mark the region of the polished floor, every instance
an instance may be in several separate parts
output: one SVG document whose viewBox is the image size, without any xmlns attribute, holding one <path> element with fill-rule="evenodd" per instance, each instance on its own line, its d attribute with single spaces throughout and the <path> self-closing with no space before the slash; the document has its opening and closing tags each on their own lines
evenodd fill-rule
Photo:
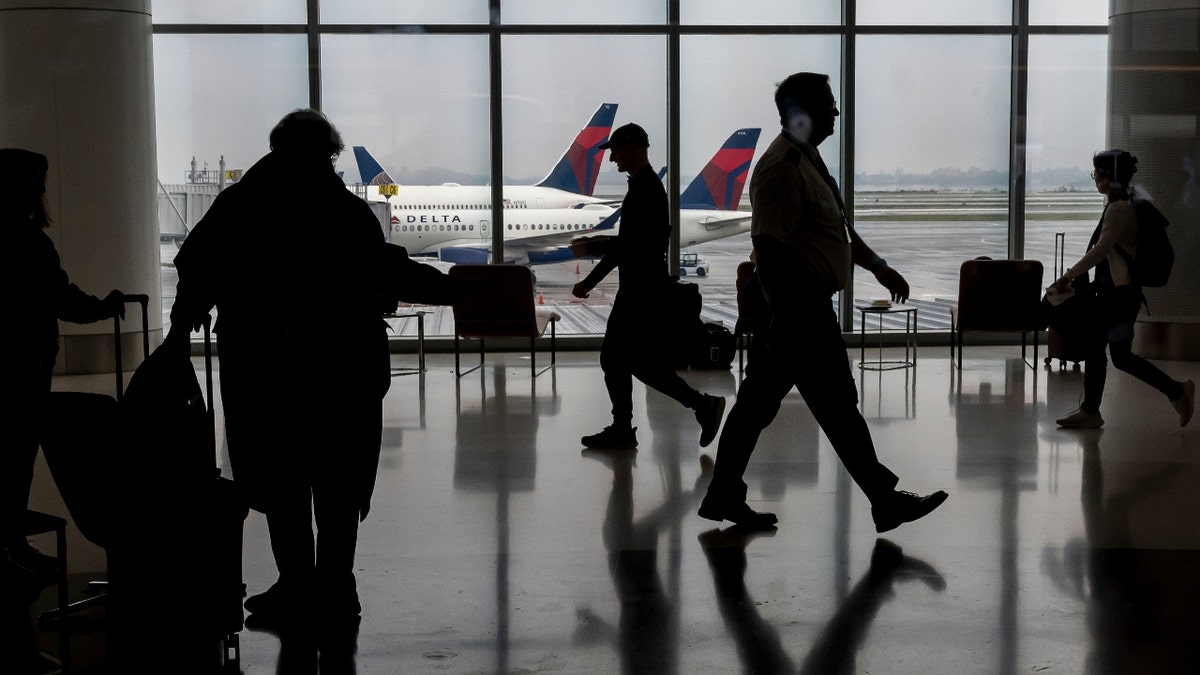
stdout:
<svg viewBox="0 0 1200 675">
<path fill-rule="evenodd" d="M 1200 662 L 1200 419 L 1183 430 L 1166 398 L 1126 375 L 1110 371 L 1103 430 L 1061 431 L 1052 420 L 1078 406 L 1081 372 L 1025 366 L 1016 346 L 968 347 L 962 371 L 952 368 L 946 347 L 922 347 L 915 369 L 859 371 L 860 403 L 884 462 L 901 477 L 900 490 L 950 492 L 949 502 L 927 518 L 879 537 L 874 531 L 867 501 L 849 479 L 797 394 L 789 394 L 774 425 L 764 435 L 748 472 L 753 506 L 780 514 L 776 532 L 744 535 L 696 516 L 707 462 L 691 412 L 635 384 L 635 418 L 641 447 L 635 453 L 582 451 L 578 438 L 607 425 L 609 408 L 595 352 L 560 353 L 556 368 L 532 379 L 526 354 L 489 354 L 486 368 L 455 380 L 452 355 L 430 354 L 428 373 L 394 378 L 386 402 L 384 446 L 373 510 L 362 526 L 356 564 L 363 618 L 351 653 L 335 670 L 366 675 L 400 673 L 1196 673 Z M 245 629 L 241 634 L 242 673 L 317 673 L 318 642 Z M 252 594 L 266 588 L 275 578 L 264 519 L 253 512 L 245 525 L 244 577 Z M 736 359 L 732 371 L 685 372 L 695 387 L 734 399 L 739 381 Z M 1175 378 L 1200 380 L 1200 363 L 1160 362 Z M 77 662 L 87 664 L 96 638 L 77 638 Z M 73 565 L 87 567 L 87 543 L 74 537 Z M 57 508 L 41 467 L 39 505 Z M 394 366 L 410 365 L 411 355 L 394 355 Z"/>
</svg>

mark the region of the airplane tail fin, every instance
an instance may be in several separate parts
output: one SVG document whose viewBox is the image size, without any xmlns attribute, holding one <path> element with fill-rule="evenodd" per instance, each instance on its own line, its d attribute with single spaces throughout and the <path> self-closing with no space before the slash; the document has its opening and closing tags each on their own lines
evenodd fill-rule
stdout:
<svg viewBox="0 0 1200 675">
<path fill-rule="evenodd" d="M 383 185 L 394 184 L 393 180 L 387 172 L 363 146 L 353 146 L 353 150 L 360 174 L 360 180 L 367 185 Z"/>
<path fill-rule="evenodd" d="M 750 163 L 754 155 L 761 129 L 756 128 L 738 129 L 733 133 L 681 195 L 681 208 L 728 210 L 737 210 L 747 177 Z"/>
<path fill-rule="evenodd" d="M 597 147 L 609 137 L 618 105 L 614 103 L 604 103 L 599 107 L 549 174 L 537 186 L 555 188 L 586 196 L 592 196 L 600 169 L 603 162 L 604 151 Z"/>
</svg>

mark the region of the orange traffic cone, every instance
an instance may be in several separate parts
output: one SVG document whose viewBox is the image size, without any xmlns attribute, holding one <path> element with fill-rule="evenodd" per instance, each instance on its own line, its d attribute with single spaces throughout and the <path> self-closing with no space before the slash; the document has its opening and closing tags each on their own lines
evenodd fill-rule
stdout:
<svg viewBox="0 0 1200 675">
<path fill-rule="evenodd" d="M 580 266 L 578 262 L 577 261 L 575 272 L 576 275 L 579 275 L 581 273 L 580 270 Z"/>
<path fill-rule="evenodd" d="M 543 293 L 539 291 L 538 296 L 538 304 L 540 305 L 544 305 L 544 297 Z"/>
</svg>

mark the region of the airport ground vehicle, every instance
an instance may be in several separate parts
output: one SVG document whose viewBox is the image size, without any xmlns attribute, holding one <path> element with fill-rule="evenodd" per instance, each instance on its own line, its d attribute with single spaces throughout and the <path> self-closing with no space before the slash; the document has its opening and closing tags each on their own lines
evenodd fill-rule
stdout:
<svg viewBox="0 0 1200 675">
<path fill-rule="evenodd" d="M 698 277 L 703 277 L 707 275 L 709 271 L 709 263 L 705 260 L 699 258 L 698 254 L 694 253 L 682 253 L 680 257 L 679 270 L 680 277 L 684 277 L 690 275 L 694 275 Z"/>
</svg>

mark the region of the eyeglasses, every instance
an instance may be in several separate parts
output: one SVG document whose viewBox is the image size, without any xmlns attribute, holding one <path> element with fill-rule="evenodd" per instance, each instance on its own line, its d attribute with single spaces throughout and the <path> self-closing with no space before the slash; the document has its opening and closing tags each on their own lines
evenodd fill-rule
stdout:
<svg viewBox="0 0 1200 675">
<path fill-rule="evenodd" d="M 1093 170 L 1090 174 L 1090 177 L 1094 180 L 1098 178 L 1111 178 L 1110 174 L 1106 172 L 1097 170 Z"/>
</svg>

